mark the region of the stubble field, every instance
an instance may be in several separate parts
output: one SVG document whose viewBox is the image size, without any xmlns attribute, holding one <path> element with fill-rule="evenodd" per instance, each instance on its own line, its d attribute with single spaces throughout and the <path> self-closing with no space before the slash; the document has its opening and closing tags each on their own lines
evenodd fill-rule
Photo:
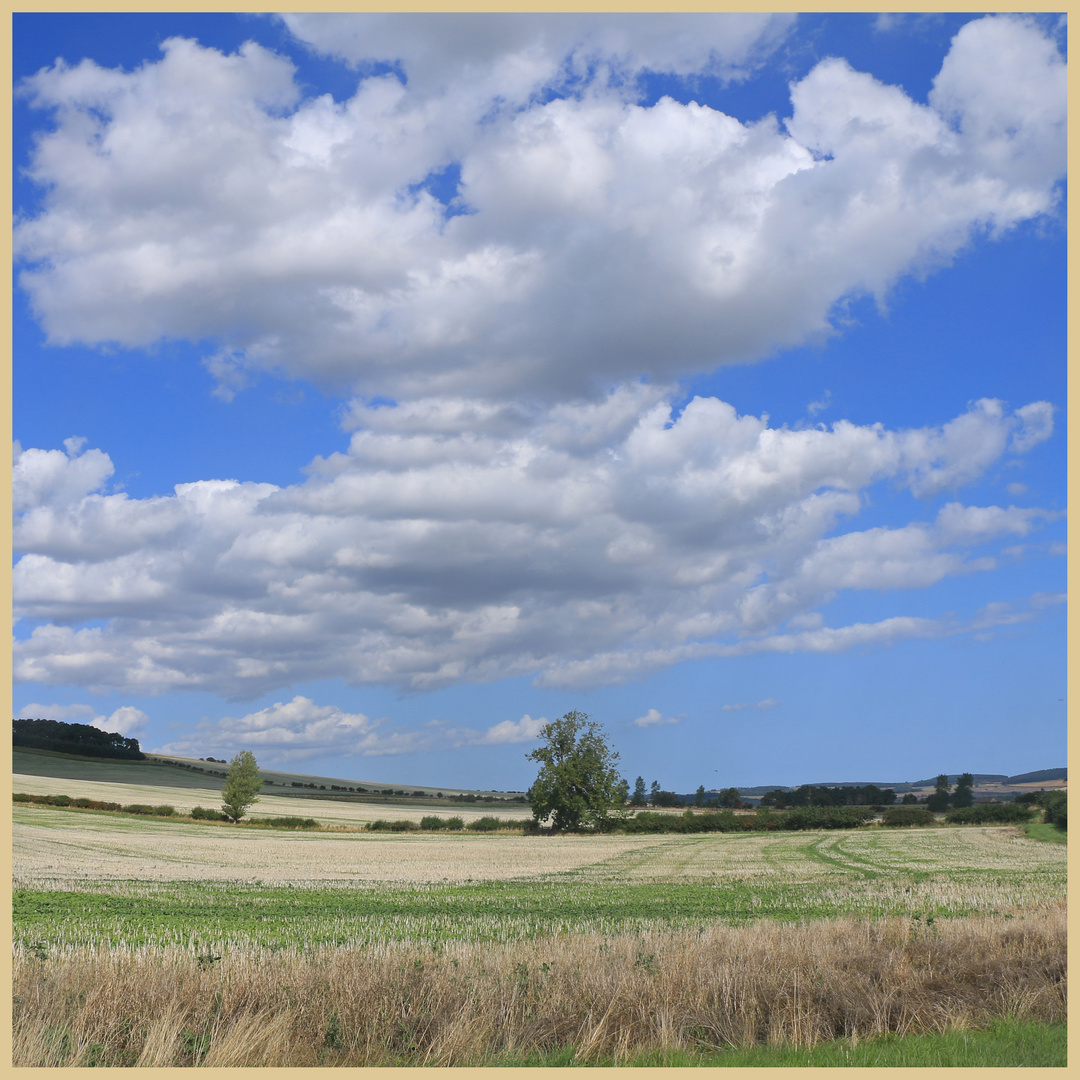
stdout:
<svg viewBox="0 0 1080 1080">
<path fill-rule="evenodd" d="M 627 1061 L 642 1051 L 790 1043 L 807 1047 L 831 1039 L 984 1027 L 1002 1019 L 1063 1023 L 1065 1003 L 1065 845 L 1036 842 L 1007 827 L 648 836 L 394 835 L 339 831 L 281 832 L 126 817 L 21 804 L 14 808 L 16 1058 L 21 1064 L 268 1065 L 475 1064 L 574 1048 L 575 1061 Z M 354 805 L 304 802 L 304 809 L 355 815 Z M 50 792 L 77 794 L 71 782 L 39 778 Z M 167 801 L 157 789 L 145 801 Z M 137 798 L 128 786 L 119 802 Z"/>
</svg>

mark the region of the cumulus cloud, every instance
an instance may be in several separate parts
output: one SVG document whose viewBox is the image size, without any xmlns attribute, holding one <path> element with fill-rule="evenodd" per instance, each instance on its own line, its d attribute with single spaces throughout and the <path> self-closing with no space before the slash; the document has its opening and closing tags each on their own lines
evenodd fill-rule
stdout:
<svg viewBox="0 0 1080 1080">
<path fill-rule="evenodd" d="M 661 725 L 668 725 L 680 723 L 680 718 L 674 717 L 666 717 L 658 710 L 654 708 L 650 708 L 646 714 L 629 722 L 631 726 L 635 726 L 639 728 L 646 728 Z"/>
<path fill-rule="evenodd" d="M 373 721 L 361 713 L 350 714 L 335 706 L 319 706 L 311 699 L 297 694 L 290 702 L 280 702 L 240 717 L 225 717 L 215 721 L 201 720 L 191 732 L 159 749 L 162 753 L 190 754 L 198 750 L 247 748 L 270 760 L 283 761 L 298 760 L 327 754 L 376 756 L 411 752 L 421 747 L 422 737 L 414 732 L 382 733 L 378 729 L 385 721 Z"/>
<path fill-rule="evenodd" d="M 438 395 L 480 401 L 595 399 L 614 384 L 643 376 L 662 383 L 829 333 L 837 303 L 859 293 L 883 297 L 900 277 L 947 263 L 978 231 L 1000 232 L 1056 209 L 1065 160 L 1065 63 L 1055 44 L 1027 17 L 992 16 L 968 22 L 956 35 L 926 106 L 831 57 L 791 87 L 790 116 L 746 123 L 709 107 L 665 98 L 646 107 L 635 98 L 633 76 L 644 69 L 738 77 L 781 39 L 790 21 L 758 16 L 364 16 L 301 15 L 287 23 L 306 42 L 357 63 L 357 90 L 347 101 L 302 97 L 291 62 L 253 43 L 230 56 L 177 37 L 162 43 L 163 57 L 129 72 L 59 63 L 27 80 L 20 91 L 55 124 L 35 144 L 26 175 L 47 191 L 42 212 L 15 225 L 20 282 L 51 342 L 142 347 L 170 338 L 211 344 L 205 361 L 227 399 L 260 370 L 402 401 Z M 928 475 L 927 487 L 963 481 L 965 461 Z M 1016 439 L 1038 439 L 1043 412 Z"/>
<path fill-rule="evenodd" d="M 373 720 L 361 713 L 348 713 L 334 705 L 317 705 L 312 699 L 297 694 L 290 702 L 279 702 L 243 716 L 200 721 L 190 732 L 160 748 L 158 752 L 192 755 L 214 751 L 230 754 L 244 748 L 254 750 L 263 763 L 284 763 L 331 755 L 345 757 L 378 757 L 426 751 L 446 751 L 468 746 L 493 746 L 521 744 L 535 741 L 547 719 L 533 719 L 527 714 L 517 721 L 504 720 L 482 731 L 453 727 L 436 720 L 418 729 L 398 726 L 387 718 Z"/>
<path fill-rule="evenodd" d="M 66 705 L 30 703 L 22 707 L 17 714 L 20 718 L 45 719 L 79 723 L 87 721 L 93 726 L 105 731 L 118 733 L 128 738 L 147 727 L 150 719 L 148 715 L 134 706 L 121 706 L 108 716 L 97 714 L 93 706 L 86 704 L 72 704 Z"/>
<path fill-rule="evenodd" d="M 105 731 L 115 732 L 125 736 L 130 736 L 144 729 L 149 722 L 149 716 L 138 708 L 131 706 L 122 706 L 116 710 L 108 717 L 98 717 L 93 721 L 94 725 Z"/>
<path fill-rule="evenodd" d="M 300 13 L 279 16 L 292 33 L 314 50 L 358 66 L 382 63 L 400 66 L 411 92 L 426 98 L 445 94 L 449 87 L 466 83 L 481 100 L 501 96 L 520 104 L 549 83 L 584 77 L 601 64 L 609 77 L 631 77 L 644 70 L 685 74 L 705 72 L 728 79 L 738 78 L 780 44 L 796 22 L 792 15 L 727 14 L 669 15 L 653 13 L 608 15 L 590 13 L 528 14 L 485 13 L 457 14 L 356 14 Z"/>
<path fill-rule="evenodd" d="M 944 504 L 932 520 L 859 529 L 857 519 L 874 484 L 905 485 L 916 493 L 967 479 L 1021 448 L 1012 435 L 1027 428 L 1030 406 L 1011 412 L 1000 402 L 977 401 L 968 413 L 937 428 L 897 430 L 842 421 L 812 429 L 776 428 L 715 398 L 694 398 L 678 414 L 655 386 L 623 386 L 603 401 L 523 413 L 501 407 L 471 411 L 454 401 L 353 408 L 354 431 L 348 451 L 312 461 L 306 480 L 290 487 L 213 479 L 178 485 L 172 495 L 143 498 L 86 489 L 89 475 L 104 484 L 112 466 L 104 452 L 15 451 L 27 493 L 14 527 L 19 560 L 13 569 L 16 615 L 34 628 L 14 644 L 17 679 L 147 693 L 196 688 L 248 700 L 299 681 L 328 678 L 417 689 L 531 674 L 547 685 L 585 686 L 626 679 L 698 655 L 737 655 L 768 649 L 830 651 L 938 631 L 929 623 L 900 616 L 867 626 L 825 628 L 819 612 L 839 591 L 925 589 L 953 575 L 990 570 L 995 560 L 986 546 L 1027 536 L 1056 514 L 1033 508 Z M 365 718 L 311 713 L 312 703 L 297 698 L 290 715 L 357 738 L 376 735 Z M 540 722 L 525 718 L 477 736 L 490 743 L 528 735 Z M 263 711 L 261 737 L 270 738 L 280 711 Z"/>
<path fill-rule="evenodd" d="M 978 232 L 997 233 L 1056 210 L 1064 167 L 1064 58 L 1034 20 L 1013 15 L 972 19 L 957 33 L 925 105 L 832 57 L 792 84 L 789 114 L 749 123 L 696 103 L 641 103 L 636 80 L 645 71 L 742 79 L 790 32 L 789 16 L 284 15 L 295 37 L 354 66 L 357 90 L 345 100 L 304 97 L 290 61 L 250 42 L 231 56 L 178 37 L 162 43 L 162 58 L 129 71 L 60 62 L 25 81 L 20 92 L 52 122 L 35 141 L 26 175 L 45 191 L 41 211 L 15 223 L 20 280 L 51 343 L 145 347 L 164 340 L 198 341 L 220 397 L 231 398 L 262 370 L 342 388 L 349 450 L 311 461 L 304 482 L 289 486 L 205 478 L 143 500 L 110 489 L 110 456 L 73 436 L 61 450 L 14 447 L 15 611 L 33 630 L 14 644 L 17 678 L 149 694 L 195 688 L 247 700 L 298 682 L 330 677 L 416 689 L 530 674 L 546 685 L 585 686 L 635 677 L 694 656 L 843 649 L 956 631 L 953 625 L 901 615 L 846 627 L 826 627 L 821 610 L 841 590 L 914 590 L 995 566 L 995 542 L 1025 537 L 1054 515 L 1034 508 L 963 505 L 955 494 L 1000 461 L 1027 453 L 1053 434 L 1052 405 L 982 399 L 941 425 L 898 431 L 847 422 L 790 431 L 706 397 L 675 407 L 679 378 L 831 333 L 837 305 L 946 263 Z M 222 738 L 250 734 L 283 754 L 314 744 L 382 754 L 420 745 L 431 733 L 392 736 L 372 720 L 298 698 L 215 727 Z M 870 490 L 883 483 L 951 503 L 900 526 L 858 527 Z M 540 723 L 528 717 L 451 737 L 485 746 L 533 739 Z"/>
<path fill-rule="evenodd" d="M 477 738 L 471 741 L 471 745 L 499 745 L 527 743 L 537 740 L 541 730 L 547 723 L 547 719 L 542 717 L 534 719 L 526 713 L 519 721 L 504 720 L 491 726 Z"/>
</svg>

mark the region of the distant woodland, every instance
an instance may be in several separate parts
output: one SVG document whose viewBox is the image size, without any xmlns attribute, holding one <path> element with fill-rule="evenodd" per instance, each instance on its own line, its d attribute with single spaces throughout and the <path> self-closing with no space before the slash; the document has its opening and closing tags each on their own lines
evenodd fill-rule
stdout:
<svg viewBox="0 0 1080 1080">
<path fill-rule="evenodd" d="M 13 745 L 102 758 L 144 760 L 138 740 L 124 737 L 118 733 L 105 731 L 90 725 L 43 719 L 13 719 Z"/>
</svg>

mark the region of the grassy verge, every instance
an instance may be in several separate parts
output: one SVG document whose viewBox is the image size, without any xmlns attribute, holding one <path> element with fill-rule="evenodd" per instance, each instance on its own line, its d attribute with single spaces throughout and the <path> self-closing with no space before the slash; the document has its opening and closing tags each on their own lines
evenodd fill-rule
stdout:
<svg viewBox="0 0 1080 1080">
<path fill-rule="evenodd" d="M 1031 823 L 1024 826 L 1025 834 L 1032 839 L 1047 842 L 1063 844 L 1067 844 L 1067 831 L 1054 824 L 1044 823 Z"/>
<path fill-rule="evenodd" d="M 986 1030 L 949 1031 L 902 1036 L 890 1035 L 860 1043 L 847 1039 L 830 1041 L 808 1048 L 793 1046 L 738 1048 L 715 1051 L 651 1050 L 635 1054 L 620 1062 L 613 1058 L 579 1061 L 573 1046 L 537 1055 L 504 1055 L 488 1059 L 482 1064 L 501 1067 L 738 1067 L 859 1067 L 1065 1067 L 1067 1063 L 1067 1027 L 1059 1023 L 1024 1023 L 1006 1019 Z"/>
<path fill-rule="evenodd" d="M 567 1064 L 626 1064 L 661 1052 L 695 1062 L 744 1064 L 729 1047 L 823 1054 L 839 1038 L 837 1064 L 860 1064 L 859 1045 L 889 1035 L 934 1034 L 960 1040 L 905 1053 L 903 1064 L 938 1065 L 948 1051 L 963 1059 L 965 1031 L 999 1031 L 983 1063 L 999 1063 L 1009 1045 L 1026 1066 L 1046 1041 L 1045 1034 L 1019 1039 L 1010 1024 L 1065 1024 L 1065 911 L 1062 905 L 1017 922 L 983 917 L 947 920 L 931 928 L 910 919 L 825 921 L 794 926 L 763 920 L 750 925 L 608 933 L 569 932 L 528 941 L 449 943 L 443 948 L 382 940 L 365 947 L 268 949 L 133 948 L 44 950 L 16 947 L 13 958 L 13 1060 L 20 1067 L 135 1065 L 154 1067 L 463 1066 L 512 1063 L 509 1058 L 552 1058 L 572 1047 Z M 804 1058 L 799 1064 L 831 1064 Z"/>
</svg>

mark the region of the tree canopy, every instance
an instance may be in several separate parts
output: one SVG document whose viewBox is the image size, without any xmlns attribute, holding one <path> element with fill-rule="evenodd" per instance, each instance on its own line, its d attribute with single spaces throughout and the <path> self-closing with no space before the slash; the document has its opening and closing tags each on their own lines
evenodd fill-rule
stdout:
<svg viewBox="0 0 1080 1080">
<path fill-rule="evenodd" d="M 225 784 L 222 793 L 223 804 L 221 812 L 232 821 L 238 822 L 256 800 L 263 783 L 256 760 L 252 752 L 244 750 L 237 754 L 231 761 Z"/>
<path fill-rule="evenodd" d="M 550 818 L 556 831 L 575 831 L 583 829 L 606 829 L 623 818 L 628 786 L 617 772 L 618 754 L 609 747 L 601 727 L 584 713 L 572 710 L 559 719 L 548 723 L 539 731 L 544 744 L 528 754 L 527 758 L 540 764 L 541 768 L 529 794 L 534 819 L 538 824 Z"/>
<path fill-rule="evenodd" d="M 95 757 L 141 760 L 145 757 L 137 740 L 133 738 L 126 738 L 118 733 L 105 731 L 91 725 L 44 719 L 13 719 L 13 745 L 30 747 Z"/>
</svg>

